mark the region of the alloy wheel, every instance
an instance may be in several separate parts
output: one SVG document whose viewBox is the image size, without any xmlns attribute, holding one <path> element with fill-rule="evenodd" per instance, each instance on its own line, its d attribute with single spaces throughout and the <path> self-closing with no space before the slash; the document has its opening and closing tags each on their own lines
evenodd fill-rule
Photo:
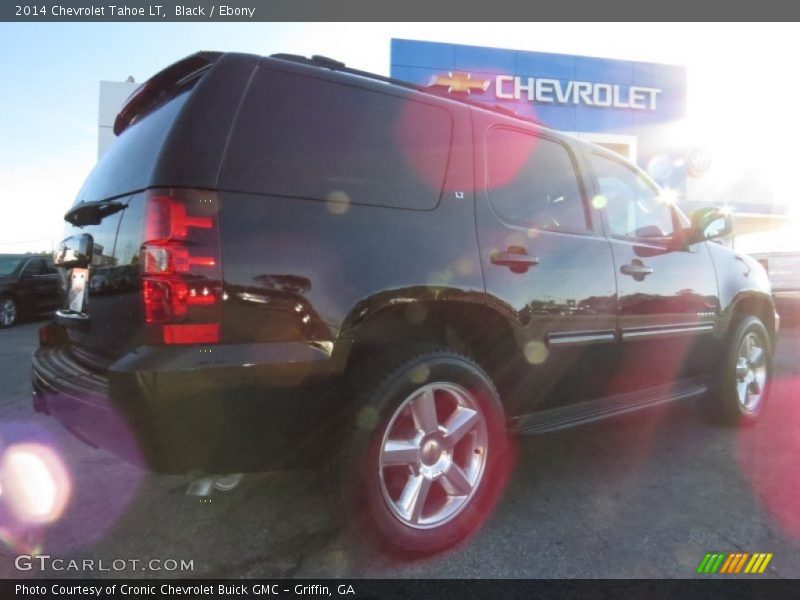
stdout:
<svg viewBox="0 0 800 600">
<path fill-rule="evenodd" d="M 382 440 L 379 459 L 380 482 L 384 499 L 395 517 L 409 527 L 424 529 L 439 527 L 454 518 L 469 504 L 482 480 L 487 459 L 488 433 L 486 419 L 476 398 L 466 389 L 451 383 L 432 383 L 418 389 L 402 402 L 390 420 Z"/>
<path fill-rule="evenodd" d="M 10 298 L 5 298 L 0 301 L 0 323 L 2 326 L 9 327 L 15 323 L 17 316 L 17 309 L 14 300 Z"/>
<path fill-rule="evenodd" d="M 751 332 L 744 336 L 740 344 L 738 352 L 735 372 L 737 397 L 741 408 L 748 413 L 752 413 L 757 410 L 763 398 L 767 382 L 767 357 L 763 342 L 755 333 Z"/>
</svg>

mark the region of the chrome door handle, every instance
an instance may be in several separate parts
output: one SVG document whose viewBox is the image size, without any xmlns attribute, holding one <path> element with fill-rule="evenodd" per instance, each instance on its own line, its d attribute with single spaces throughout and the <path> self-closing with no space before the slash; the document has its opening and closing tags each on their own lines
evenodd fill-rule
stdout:
<svg viewBox="0 0 800 600">
<path fill-rule="evenodd" d="M 623 265 L 620 269 L 621 273 L 631 276 L 637 281 L 641 281 L 648 275 L 653 274 L 654 269 L 645 265 L 640 260 L 635 260 L 630 264 Z"/>
<path fill-rule="evenodd" d="M 505 251 L 496 251 L 491 254 L 490 259 L 493 264 L 508 267 L 512 272 L 519 273 L 527 272 L 530 267 L 537 265 L 540 262 L 538 257 L 527 254 L 524 249 L 516 247 L 512 247 Z"/>
</svg>

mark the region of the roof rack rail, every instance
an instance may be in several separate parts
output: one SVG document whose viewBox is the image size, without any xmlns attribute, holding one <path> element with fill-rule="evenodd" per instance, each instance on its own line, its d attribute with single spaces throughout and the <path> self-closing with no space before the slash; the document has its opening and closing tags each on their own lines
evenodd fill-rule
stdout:
<svg viewBox="0 0 800 600">
<path fill-rule="evenodd" d="M 301 55 L 283 53 L 271 54 L 269 58 L 275 58 L 312 66 L 327 68 L 334 71 L 342 72 L 410 89 L 434 96 L 441 97 L 501 114 L 548 128 L 552 128 L 542 122 L 530 117 L 518 114 L 513 110 L 499 104 L 489 104 L 468 98 L 462 98 L 443 93 L 426 86 L 423 86 L 406 81 L 348 67 L 343 62 L 327 57 L 319 55 L 313 55 L 309 58 Z"/>
</svg>

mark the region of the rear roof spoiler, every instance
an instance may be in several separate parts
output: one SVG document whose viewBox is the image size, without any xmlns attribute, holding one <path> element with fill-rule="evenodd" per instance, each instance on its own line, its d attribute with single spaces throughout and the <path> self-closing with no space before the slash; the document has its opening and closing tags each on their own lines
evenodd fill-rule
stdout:
<svg viewBox="0 0 800 600">
<path fill-rule="evenodd" d="M 169 66 L 152 77 L 139 87 L 126 101 L 115 119 L 113 131 L 115 135 L 119 135 L 139 117 L 156 105 L 166 97 L 170 97 L 178 90 L 188 83 L 197 79 L 211 67 L 224 53 L 218 52 L 202 51 L 191 55 Z"/>
</svg>

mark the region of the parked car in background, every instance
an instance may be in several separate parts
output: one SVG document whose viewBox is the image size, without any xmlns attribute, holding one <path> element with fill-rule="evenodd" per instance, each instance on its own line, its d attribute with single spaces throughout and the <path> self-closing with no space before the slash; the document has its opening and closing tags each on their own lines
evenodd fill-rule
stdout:
<svg viewBox="0 0 800 600">
<path fill-rule="evenodd" d="M 730 215 L 711 207 L 685 217 L 644 171 L 611 152 L 524 119 L 320 58 L 201 52 L 163 70 L 131 96 L 114 123 L 118 138 L 93 170 L 70 210 L 56 264 L 64 273 L 64 301 L 53 324 L 43 328 L 33 362 L 34 408 L 55 416 L 80 438 L 160 471 L 226 473 L 291 465 L 325 466 L 332 504 L 341 521 L 401 554 L 438 552 L 472 534 L 492 510 L 512 461 L 507 434 L 551 431 L 668 402 L 695 399 L 714 420 L 736 426 L 755 422 L 767 401 L 777 321 L 765 270 L 753 259 L 707 241 L 731 233 Z"/>
<path fill-rule="evenodd" d="M 776 309 L 786 324 L 795 325 L 800 324 L 800 252 L 777 252 L 773 253 L 760 253 L 751 255 L 766 269 L 771 282 Z"/>
<path fill-rule="evenodd" d="M 53 265 L 50 257 L 39 255 L 1 254 L 0 259 L 0 327 L 4 328 L 13 326 L 21 316 L 53 311 L 57 308 L 59 300 L 59 276 Z"/>
</svg>

